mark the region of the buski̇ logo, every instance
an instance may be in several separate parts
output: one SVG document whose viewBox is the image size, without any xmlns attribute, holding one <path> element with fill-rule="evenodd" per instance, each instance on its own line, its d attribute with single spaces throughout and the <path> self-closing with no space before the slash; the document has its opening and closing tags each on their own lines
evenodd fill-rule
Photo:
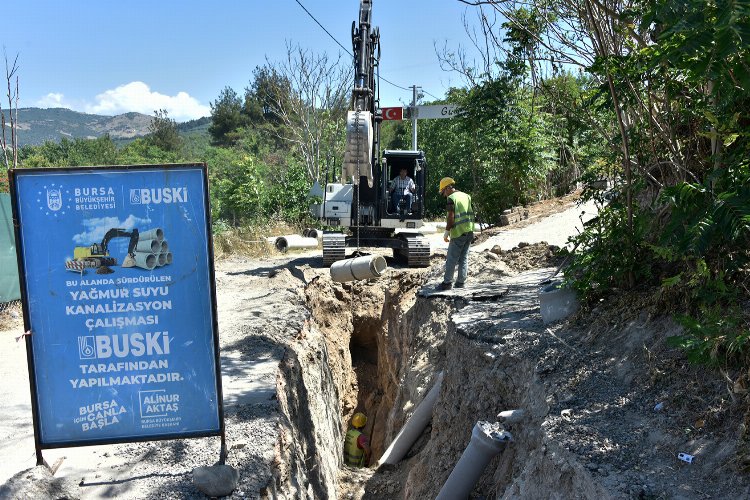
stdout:
<svg viewBox="0 0 750 500">
<path fill-rule="evenodd" d="M 181 187 L 177 188 L 148 188 L 130 189 L 130 204 L 161 204 L 184 203 L 188 201 L 188 192 L 186 187 Z"/>
</svg>

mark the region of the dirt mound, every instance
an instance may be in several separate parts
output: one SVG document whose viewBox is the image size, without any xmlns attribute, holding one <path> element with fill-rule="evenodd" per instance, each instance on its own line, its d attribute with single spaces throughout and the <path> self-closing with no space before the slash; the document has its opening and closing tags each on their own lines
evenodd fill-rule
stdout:
<svg viewBox="0 0 750 500">
<path fill-rule="evenodd" d="M 559 255 L 560 248 L 554 245 L 549 245 L 545 242 L 533 243 L 535 244 L 521 243 L 518 246 L 506 251 L 498 246 L 493 247 L 490 252 L 496 255 L 514 271 L 519 272 L 546 267 L 557 267 L 563 262 L 564 258 Z"/>
</svg>

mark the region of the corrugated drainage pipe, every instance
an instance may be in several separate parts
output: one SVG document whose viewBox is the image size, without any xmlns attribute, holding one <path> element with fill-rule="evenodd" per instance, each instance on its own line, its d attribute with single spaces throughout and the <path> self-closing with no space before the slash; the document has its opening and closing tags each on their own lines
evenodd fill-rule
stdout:
<svg viewBox="0 0 750 500">
<path fill-rule="evenodd" d="M 430 420 L 432 416 L 432 411 L 439 394 L 444 375 L 443 372 L 438 372 L 435 383 L 398 434 L 391 443 L 378 462 L 379 464 L 396 464 L 401 461 L 411 448 Z"/>
<path fill-rule="evenodd" d="M 318 240 L 314 238 L 309 238 L 296 235 L 289 235 L 276 238 L 274 245 L 277 249 L 283 253 L 285 253 L 290 249 L 318 248 Z"/>
<path fill-rule="evenodd" d="M 155 239 L 143 239 L 139 238 L 136 246 L 136 250 L 141 252 L 150 253 L 157 253 L 161 251 L 161 244 L 159 240 Z"/>
<path fill-rule="evenodd" d="M 139 240 L 156 239 L 160 242 L 164 239 L 164 234 L 162 228 L 154 228 L 139 233 Z"/>
<path fill-rule="evenodd" d="M 499 423 L 491 423 L 484 421 L 478 421 L 473 430 L 470 442 L 436 498 L 436 500 L 451 500 L 468 498 L 472 490 L 490 461 L 503 449 L 505 444 L 513 440 L 511 434 L 504 430 Z"/>
<path fill-rule="evenodd" d="M 341 260 L 332 264 L 330 268 L 330 273 L 333 280 L 340 283 L 379 277 L 384 273 L 387 267 L 386 261 L 384 257 L 377 255 L 369 255 L 350 259 Z"/>
<path fill-rule="evenodd" d="M 140 252 L 136 251 L 135 254 L 135 258 L 136 266 L 148 270 L 152 270 L 156 267 L 157 263 L 157 257 L 155 254 L 146 252 Z"/>
</svg>

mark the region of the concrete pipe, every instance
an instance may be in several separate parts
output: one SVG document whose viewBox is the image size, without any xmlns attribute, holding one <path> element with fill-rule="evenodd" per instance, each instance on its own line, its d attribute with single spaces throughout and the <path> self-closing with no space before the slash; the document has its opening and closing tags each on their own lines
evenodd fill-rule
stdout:
<svg viewBox="0 0 750 500">
<path fill-rule="evenodd" d="M 388 447 L 377 464 L 398 464 L 408 452 L 419 437 L 431 418 L 434 405 L 439 395 L 442 382 L 444 376 L 443 372 L 439 372 L 432 387 L 401 430 Z"/>
<path fill-rule="evenodd" d="M 297 235 L 289 235 L 287 236 L 283 236 L 276 238 L 274 245 L 280 252 L 285 253 L 291 249 L 303 249 L 318 248 L 318 240 L 314 238 L 307 238 Z"/>
<path fill-rule="evenodd" d="M 172 264 L 173 259 L 173 255 L 172 252 L 167 252 L 166 255 L 166 265 Z"/>
<path fill-rule="evenodd" d="M 164 238 L 164 234 L 162 228 L 153 228 L 139 233 L 139 240 L 143 240 L 154 239 L 158 240 L 160 243 Z"/>
<path fill-rule="evenodd" d="M 308 228 L 308 233 L 307 235 L 308 237 L 317 239 L 319 236 L 317 229 L 311 228 L 309 230 Z"/>
<path fill-rule="evenodd" d="M 504 448 L 505 444 L 512 441 L 512 435 L 504 430 L 499 423 L 491 423 L 484 421 L 478 421 L 473 430 L 470 442 L 436 498 L 436 500 L 451 500 L 468 498 L 476 483 L 491 460 Z"/>
<path fill-rule="evenodd" d="M 140 237 L 136 245 L 136 251 L 147 253 L 151 253 L 158 254 L 161 250 L 161 244 L 159 240 L 155 239 L 142 239 Z"/>
<path fill-rule="evenodd" d="M 161 247 L 160 251 L 163 252 L 168 252 L 169 250 L 169 246 L 167 240 L 162 240 L 161 243 Z"/>
<path fill-rule="evenodd" d="M 349 259 L 341 260 L 332 264 L 330 268 L 330 273 L 333 280 L 340 283 L 379 277 L 385 272 L 387 265 L 384 257 L 377 255 L 370 255 Z"/>
<path fill-rule="evenodd" d="M 162 252 L 158 254 L 157 255 L 157 266 L 160 267 L 166 264 L 167 253 L 166 252 Z"/>
<path fill-rule="evenodd" d="M 152 270 L 156 267 L 158 260 L 156 255 L 152 253 L 136 251 L 135 254 L 135 260 L 136 266 L 148 270 Z"/>
</svg>

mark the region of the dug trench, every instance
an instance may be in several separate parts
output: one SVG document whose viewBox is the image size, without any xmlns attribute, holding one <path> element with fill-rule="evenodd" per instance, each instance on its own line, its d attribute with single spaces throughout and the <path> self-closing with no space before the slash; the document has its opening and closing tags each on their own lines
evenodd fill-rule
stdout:
<svg viewBox="0 0 750 500">
<path fill-rule="evenodd" d="M 505 426 L 515 439 L 484 469 L 471 498 L 674 498 L 737 497 L 750 493 L 746 474 L 738 472 L 747 456 L 743 398 L 728 396 L 720 375 L 690 365 L 665 342 L 678 329 L 666 316 L 649 315 L 648 298 L 634 307 L 616 301 L 549 327 L 541 323 L 536 293 L 540 282 L 555 270 L 554 248 L 539 244 L 504 252 L 500 250 L 473 253 L 471 265 L 477 272 L 470 288 L 445 292 L 434 291 L 443 262 L 423 271 L 392 269 L 382 279 L 344 284 L 335 283 L 318 269 L 304 285 L 305 302 L 310 315 L 301 334 L 302 341 L 288 350 L 279 379 L 279 400 L 290 425 L 276 460 L 287 473 L 277 476 L 278 492 L 289 491 L 288 484 L 306 484 L 308 497 L 354 499 L 435 498 L 470 441 L 473 425 L 480 420 L 495 422 L 500 411 L 522 408 L 527 415 L 521 422 Z M 432 386 L 439 371 L 445 376 L 429 423 L 400 464 L 374 466 Z M 343 438 L 352 415 L 359 410 L 369 417 L 364 432 L 370 439 L 374 458 L 369 468 L 356 469 L 342 465 Z M 680 451 L 701 457 L 690 464 L 676 459 Z M 703 406 L 692 404 L 698 391 Z"/>
<path fill-rule="evenodd" d="M 507 428 L 515 439 L 485 467 L 471 498 L 750 498 L 746 472 L 750 459 L 748 376 L 689 366 L 683 354 L 668 346 L 666 338 L 680 332 L 647 291 L 617 294 L 573 318 L 551 325 L 542 325 L 536 295 L 539 284 L 559 264 L 548 244 L 533 244 L 507 251 L 496 248 L 471 254 L 471 285 L 463 290 L 435 292 L 443 265 L 440 255 L 433 257 L 433 267 L 425 270 L 390 269 L 381 279 L 347 284 L 334 283 L 315 255 L 266 260 L 227 259 L 219 264 L 216 275 L 229 464 L 241 473 L 233 498 L 328 498 L 355 499 L 435 498 L 470 441 L 472 428 L 478 420 L 495 422 L 500 411 L 519 408 L 527 412 L 523 421 Z M 13 498 L 12 491 L 30 491 L 46 483 L 50 490 L 65 482 L 69 498 L 203 498 L 190 479 L 192 468 L 213 463 L 218 445 L 216 438 L 126 444 L 98 449 L 60 450 L 66 457 L 54 478 L 21 472 L 0 489 L 0 497 Z M 433 385 L 439 371 L 445 375 L 428 424 L 402 461 L 393 466 L 374 466 Z M 366 413 L 374 460 L 370 468 L 354 469 L 342 465 L 343 437 L 355 411 Z M 22 372 L 21 356 L 7 355 L 5 377 Z M 4 437 L 20 433 L 16 420 L 11 419 Z M 23 437 L 12 449 L 28 450 L 31 437 Z M 691 464 L 676 459 L 681 451 L 696 456 Z M 24 393 L 7 387 L 10 401 Z M 30 494 L 22 498 L 55 498 Z M 11 340 L 19 324 L 5 336 Z"/>
</svg>

